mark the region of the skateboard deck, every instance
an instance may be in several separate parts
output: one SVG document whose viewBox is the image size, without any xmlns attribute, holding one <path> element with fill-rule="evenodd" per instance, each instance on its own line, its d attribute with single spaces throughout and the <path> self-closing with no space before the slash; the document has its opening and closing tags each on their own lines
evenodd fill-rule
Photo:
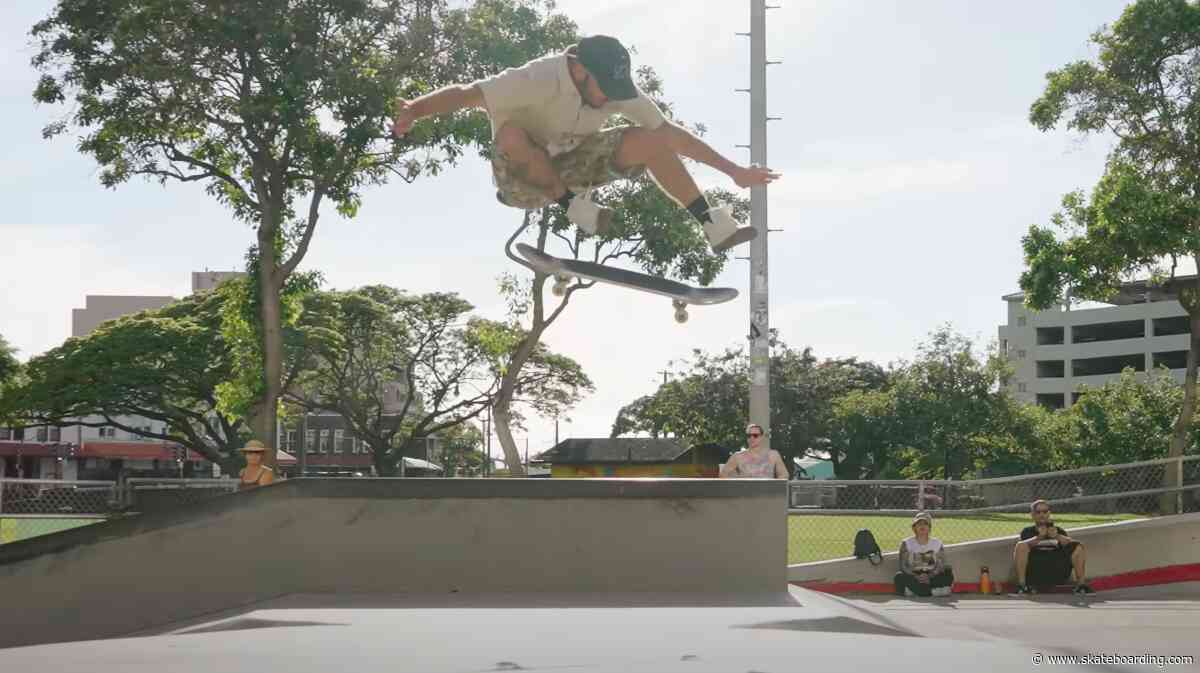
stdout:
<svg viewBox="0 0 1200 673">
<path fill-rule="evenodd" d="M 516 247 L 518 252 L 538 270 L 556 277 L 554 292 L 558 296 L 565 292 L 566 286 L 573 277 L 620 286 L 671 298 L 676 312 L 676 320 L 684 323 L 687 319 L 686 305 L 707 305 L 725 303 L 738 297 L 738 291 L 733 288 L 716 288 L 696 287 L 675 281 L 625 269 L 614 268 L 579 260 L 558 258 L 540 251 L 526 244 L 518 243 Z"/>
</svg>

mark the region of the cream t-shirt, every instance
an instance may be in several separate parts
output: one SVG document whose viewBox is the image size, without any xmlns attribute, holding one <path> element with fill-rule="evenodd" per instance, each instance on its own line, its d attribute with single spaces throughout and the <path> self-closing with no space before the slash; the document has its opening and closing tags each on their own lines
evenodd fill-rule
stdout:
<svg viewBox="0 0 1200 673">
<path fill-rule="evenodd" d="M 480 87 L 491 120 L 493 137 L 504 124 L 511 123 L 525 131 L 552 156 L 568 152 L 580 144 L 584 138 L 599 131 L 611 116 L 620 114 L 642 127 L 654 130 L 666 121 L 666 117 L 654 102 L 639 90 L 636 98 L 625 101 L 610 101 L 600 108 L 592 108 L 585 103 L 570 76 L 566 52 L 536 59 L 518 68 L 507 69 L 491 77 L 474 82 Z"/>
</svg>

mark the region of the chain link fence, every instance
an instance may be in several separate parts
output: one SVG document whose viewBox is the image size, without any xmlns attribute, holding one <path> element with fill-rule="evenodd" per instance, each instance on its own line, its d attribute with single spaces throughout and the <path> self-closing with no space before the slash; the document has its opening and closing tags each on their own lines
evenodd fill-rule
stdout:
<svg viewBox="0 0 1200 673">
<path fill-rule="evenodd" d="M 31 479 L 0 479 L 0 544 L 7 543 L 91 524 L 104 519 L 119 508 L 119 499 L 115 481 L 74 481 Z"/>
<path fill-rule="evenodd" d="M 796 481 L 789 483 L 789 563 L 800 563 L 852 556 L 855 532 L 869 528 L 885 552 L 896 550 L 903 539 L 911 535 L 911 517 L 918 511 L 929 511 L 934 517 L 933 535 L 947 544 L 1000 537 L 1016 537 L 1030 522 L 1030 504 L 1037 499 L 1047 500 L 1053 509 L 1053 522 L 1069 531 L 1077 527 L 1183 512 L 1200 512 L 1200 455 L 1031 475 L 963 481 L 929 480 L 830 480 Z"/>
<path fill-rule="evenodd" d="M 184 507 L 238 490 L 238 480 L 227 479 L 129 478 L 120 483 L 112 481 L 80 481 L 0 478 L 0 545 L 95 523 L 112 516 Z"/>
</svg>

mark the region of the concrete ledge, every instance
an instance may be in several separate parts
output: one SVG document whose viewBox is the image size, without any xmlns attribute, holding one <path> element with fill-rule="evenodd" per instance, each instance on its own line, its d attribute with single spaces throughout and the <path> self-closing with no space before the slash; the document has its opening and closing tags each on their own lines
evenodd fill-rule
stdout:
<svg viewBox="0 0 1200 673">
<path fill-rule="evenodd" d="M 116 636 L 293 594 L 588 594 L 651 592 L 761 598 L 787 589 L 785 482 L 693 480 L 572 480 L 563 482 L 503 480 L 474 485 L 468 480 L 304 480 L 217 498 L 176 510 L 120 519 L 0 547 L 0 647 Z"/>
<path fill-rule="evenodd" d="M 1083 543 L 1088 552 L 1087 571 L 1089 578 L 1096 578 L 1097 588 L 1106 588 L 1102 578 L 1125 578 L 1110 580 L 1108 588 L 1136 585 L 1125 583 L 1137 577 L 1136 573 L 1175 567 L 1187 567 L 1200 562 L 1200 513 L 1194 513 L 1097 525 L 1070 529 L 1072 537 Z M 892 577 L 898 569 L 897 552 L 888 552 L 879 566 L 872 566 L 869 561 L 850 558 L 791 565 L 788 569 L 788 581 L 804 587 L 854 593 L 856 584 L 862 592 L 892 591 Z M 946 545 L 947 560 L 955 572 L 957 590 L 977 590 L 980 567 L 989 566 L 993 582 L 1012 582 L 1016 578 L 1011 556 L 1019 531 L 1014 531 L 1013 536 Z M 1182 575 L 1167 573 L 1173 582 L 1194 579 L 1186 570 Z M 1151 579 L 1164 577 L 1161 572 L 1157 575 L 1145 575 L 1146 583 L 1160 583 Z"/>
<path fill-rule="evenodd" d="M 117 516 L 104 522 L 0 545 L 0 566 L 105 540 L 121 538 L 167 528 L 182 522 L 214 517 L 284 499 L 327 498 L 363 498 L 383 500 L 478 499 L 516 499 L 520 500 L 617 498 L 621 499 L 760 498 L 786 501 L 786 483 L 772 480 L 658 479 L 581 479 L 547 480 L 515 479 L 391 479 L 303 478 L 284 481 L 263 488 L 220 496 L 162 511 Z"/>
</svg>

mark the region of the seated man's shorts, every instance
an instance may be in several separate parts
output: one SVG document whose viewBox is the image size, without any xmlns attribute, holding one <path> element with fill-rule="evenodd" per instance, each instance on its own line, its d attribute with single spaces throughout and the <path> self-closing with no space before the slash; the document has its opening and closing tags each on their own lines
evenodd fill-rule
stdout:
<svg viewBox="0 0 1200 673">
<path fill-rule="evenodd" d="M 1026 575 L 1026 584 L 1030 586 L 1052 586 L 1068 583 L 1071 577 L 1072 569 L 1072 563 L 1071 556 L 1078 543 L 1073 543 L 1052 551 L 1030 551 Z"/>
<path fill-rule="evenodd" d="M 626 130 L 633 127 L 624 126 L 604 130 L 587 137 L 582 143 L 570 151 L 551 157 L 551 162 L 565 184 L 573 191 L 579 192 L 620 179 L 637 177 L 644 171 L 644 167 L 638 166 L 624 172 L 619 171 L 614 164 L 615 153 Z M 493 176 L 498 189 L 497 198 L 503 204 L 525 210 L 541 209 L 552 201 L 541 189 L 524 181 L 520 169 L 515 169 L 510 159 L 497 149 L 492 160 Z"/>
</svg>

